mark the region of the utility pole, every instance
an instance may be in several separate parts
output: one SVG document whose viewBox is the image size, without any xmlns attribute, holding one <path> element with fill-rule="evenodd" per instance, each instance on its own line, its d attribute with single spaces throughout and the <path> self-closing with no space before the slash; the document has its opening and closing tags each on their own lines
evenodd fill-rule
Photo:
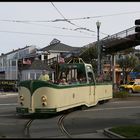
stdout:
<svg viewBox="0 0 140 140">
<path fill-rule="evenodd" d="M 101 23 L 102 22 L 97 21 L 96 23 L 97 27 L 97 43 L 98 57 L 98 70 L 97 73 L 99 77 L 101 73 L 101 49 L 100 45 L 99 32 L 100 27 Z"/>
<path fill-rule="evenodd" d="M 113 89 L 115 92 L 117 88 L 116 85 L 117 87 L 116 82 L 116 73 L 115 69 L 116 63 L 115 54 L 112 54 L 112 75 L 113 85 Z"/>
</svg>

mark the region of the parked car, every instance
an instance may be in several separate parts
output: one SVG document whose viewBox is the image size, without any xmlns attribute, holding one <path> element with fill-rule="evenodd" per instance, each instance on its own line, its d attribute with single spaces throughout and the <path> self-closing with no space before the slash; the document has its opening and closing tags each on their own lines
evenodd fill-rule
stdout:
<svg viewBox="0 0 140 140">
<path fill-rule="evenodd" d="M 122 91 L 124 90 L 130 92 L 128 93 L 140 92 L 140 79 L 136 79 L 132 81 L 131 81 L 127 84 L 121 85 L 119 86 L 119 90 Z"/>
</svg>

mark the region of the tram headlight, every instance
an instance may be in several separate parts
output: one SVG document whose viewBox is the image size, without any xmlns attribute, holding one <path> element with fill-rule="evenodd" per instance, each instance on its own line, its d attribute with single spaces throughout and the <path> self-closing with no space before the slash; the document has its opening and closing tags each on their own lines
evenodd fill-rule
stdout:
<svg viewBox="0 0 140 140">
<path fill-rule="evenodd" d="M 24 97 L 22 95 L 19 97 L 22 102 L 24 99 Z"/>
<path fill-rule="evenodd" d="M 47 98 L 46 96 L 42 96 L 41 99 L 42 102 L 46 102 Z"/>
</svg>

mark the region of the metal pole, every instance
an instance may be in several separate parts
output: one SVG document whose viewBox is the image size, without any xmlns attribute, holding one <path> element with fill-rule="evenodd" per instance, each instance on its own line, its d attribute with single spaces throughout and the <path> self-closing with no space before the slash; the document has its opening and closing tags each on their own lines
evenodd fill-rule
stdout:
<svg viewBox="0 0 140 140">
<path fill-rule="evenodd" d="M 112 78 L 113 82 L 113 89 L 115 92 L 117 88 L 116 85 L 116 73 L 115 69 L 116 63 L 115 54 L 112 54 L 112 76 L 113 80 Z"/>
<path fill-rule="evenodd" d="M 100 51 L 100 46 L 99 35 L 99 31 L 100 25 L 98 24 L 99 22 L 97 24 L 97 46 L 98 50 L 97 48 L 98 52 L 98 76 L 100 76 L 101 72 L 101 64 Z"/>
</svg>

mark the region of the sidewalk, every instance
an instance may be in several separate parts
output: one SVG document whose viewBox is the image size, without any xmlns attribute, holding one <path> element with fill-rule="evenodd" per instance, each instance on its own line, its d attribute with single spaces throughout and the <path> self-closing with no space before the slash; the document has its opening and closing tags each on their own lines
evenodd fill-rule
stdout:
<svg viewBox="0 0 140 140">
<path fill-rule="evenodd" d="M 123 139 L 126 138 L 122 136 L 115 133 L 111 131 L 108 130 L 111 128 L 105 128 L 104 130 L 104 134 L 109 137 L 112 138 L 116 138 Z"/>
</svg>

